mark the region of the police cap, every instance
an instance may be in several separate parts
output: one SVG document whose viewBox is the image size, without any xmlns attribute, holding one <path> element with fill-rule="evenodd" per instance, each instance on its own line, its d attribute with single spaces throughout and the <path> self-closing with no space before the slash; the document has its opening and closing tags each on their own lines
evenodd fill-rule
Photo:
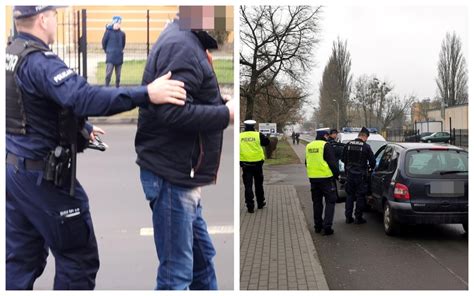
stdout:
<svg viewBox="0 0 474 296">
<path fill-rule="evenodd" d="M 255 120 L 247 119 L 249 120 L 245 120 L 244 123 L 246 125 L 252 125 L 252 126 L 256 124 L 256 121 Z"/>
<path fill-rule="evenodd" d="M 13 15 L 15 19 L 18 19 L 30 17 L 38 14 L 48 10 L 52 10 L 58 8 L 65 7 L 63 6 L 14 6 L 13 9 Z"/>
<path fill-rule="evenodd" d="M 365 127 L 362 127 L 359 133 L 360 134 L 364 134 L 368 137 L 370 134 L 369 130 Z"/>
<path fill-rule="evenodd" d="M 329 135 L 328 131 L 326 130 L 317 130 L 316 137 L 317 141 L 318 140 L 326 139 L 324 137 L 325 135 Z"/>
</svg>

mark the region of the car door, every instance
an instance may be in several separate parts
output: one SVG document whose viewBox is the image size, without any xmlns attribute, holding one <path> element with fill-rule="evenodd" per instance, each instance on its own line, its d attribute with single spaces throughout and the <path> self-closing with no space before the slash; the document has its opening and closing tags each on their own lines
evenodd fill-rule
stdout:
<svg viewBox="0 0 474 296">
<path fill-rule="evenodd" d="M 442 142 L 447 143 L 449 142 L 450 138 L 450 134 L 446 132 L 444 132 L 441 134 Z"/>
<path fill-rule="evenodd" d="M 379 198 L 380 200 L 382 187 L 380 185 L 380 180 L 381 176 L 380 171 L 382 169 L 386 166 L 385 162 L 383 161 L 385 153 L 385 150 L 388 149 L 389 145 L 383 145 L 375 154 L 376 162 L 376 166 L 374 170 L 371 175 L 371 190 L 372 194 L 369 198 L 368 202 L 374 204 L 378 203 L 377 201 Z"/>
</svg>

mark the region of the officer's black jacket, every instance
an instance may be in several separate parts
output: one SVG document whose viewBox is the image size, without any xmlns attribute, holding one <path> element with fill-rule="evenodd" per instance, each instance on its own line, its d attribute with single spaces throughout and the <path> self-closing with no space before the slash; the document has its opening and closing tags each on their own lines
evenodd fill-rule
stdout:
<svg viewBox="0 0 474 296">
<path fill-rule="evenodd" d="M 333 148 L 334 154 L 337 160 L 340 160 L 342 156 L 343 149 L 345 145 L 341 143 L 336 142 L 333 138 L 329 137 L 327 141 L 331 146 Z"/>
<path fill-rule="evenodd" d="M 350 141 L 345 145 L 342 156 L 342 161 L 345 165 L 345 171 L 355 174 L 366 174 L 369 167 L 374 170 L 376 163 L 375 157 L 371 148 L 368 144 L 364 142 L 360 138 L 356 138 L 355 140 Z M 350 156 L 348 152 L 348 148 L 352 141 L 359 142 L 363 143 L 362 148 L 361 155 L 360 153 L 359 159 L 350 159 Z"/>
</svg>

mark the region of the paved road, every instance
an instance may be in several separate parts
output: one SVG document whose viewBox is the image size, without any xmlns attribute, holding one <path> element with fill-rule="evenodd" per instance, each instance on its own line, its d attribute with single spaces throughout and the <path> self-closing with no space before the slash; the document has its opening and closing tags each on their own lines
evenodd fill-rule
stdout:
<svg viewBox="0 0 474 296">
<path fill-rule="evenodd" d="M 312 232 L 312 237 L 329 286 L 330 290 L 387 289 L 401 290 L 410 289 L 435 289 L 464 290 L 468 288 L 468 238 L 460 225 L 438 225 L 410 227 L 401 237 L 389 237 L 384 234 L 381 214 L 370 212 L 364 214 L 369 223 L 362 225 L 348 225 L 344 223 L 344 203 L 336 204 L 336 211 L 334 223 L 335 235 L 328 237 L 323 237 Z M 282 185 L 289 184 L 294 185 L 303 208 L 308 228 L 313 228 L 311 195 L 303 164 L 283 166 L 271 166 L 268 173 L 274 176 L 279 176 L 275 182 Z M 304 146 L 299 144 L 299 148 L 300 154 Z"/>
<path fill-rule="evenodd" d="M 117 290 L 150 290 L 154 288 L 158 263 L 152 236 L 148 235 L 151 225 L 151 212 L 144 196 L 139 179 L 139 171 L 135 161 L 136 156 L 133 144 L 136 126 L 132 125 L 103 125 L 107 133 L 103 138 L 110 147 L 106 152 L 88 151 L 79 157 L 78 178 L 89 194 L 92 215 L 99 247 L 101 266 L 97 278 L 96 289 Z M 215 260 L 219 285 L 220 289 L 231 290 L 234 284 L 233 233 L 234 214 L 233 207 L 233 128 L 228 128 L 225 133 L 223 150 L 217 185 L 202 188 L 204 215 L 217 252 Z M 48 264 L 45 272 L 35 285 L 35 289 L 51 289 L 54 275 L 54 257 L 49 255 Z"/>
</svg>

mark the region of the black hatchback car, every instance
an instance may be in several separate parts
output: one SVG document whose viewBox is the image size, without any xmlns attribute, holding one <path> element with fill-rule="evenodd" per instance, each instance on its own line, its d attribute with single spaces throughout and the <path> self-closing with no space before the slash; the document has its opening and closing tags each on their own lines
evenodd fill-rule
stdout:
<svg viewBox="0 0 474 296">
<path fill-rule="evenodd" d="M 414 143 L 388 143 L 376 152 L 377 165 L 371 176 L 371 183 L 372 195 L 367 197 L 368 205 L 383 213 L 384 227 L 386 234 L 390 235 L 399 234 L 401 224 L 446 224 L 461 223 L 465 231 L 468 232 L 468 152 L 461 148 L 446 144 Z"/>
</svg>

